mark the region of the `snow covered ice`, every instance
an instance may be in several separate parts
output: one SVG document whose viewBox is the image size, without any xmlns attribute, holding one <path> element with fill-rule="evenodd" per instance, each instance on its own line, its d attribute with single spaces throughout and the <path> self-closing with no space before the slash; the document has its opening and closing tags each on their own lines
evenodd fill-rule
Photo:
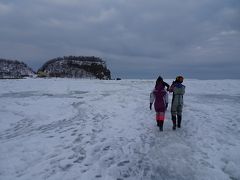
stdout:
<svg viewBox="0 0 240 180">
<path fill-rule="evenodd" d="M 111 180 L 149 180 L 186 180 L 235 180 L 240 179 L 240 92 L 240 80 L 185 80 L 186 92 L 184 102 L 182 128 L 172 131 L 169 107 L 167 112 L 163 132 L 159 131 L 155 121 L 155 112 L 149 110 L 149 94 L 154 86 L 154 80 L 133 80 L 111 81 L 68 79 L 27 79 L 23 80 L 0 80 L 0 180 L 40 180 L 44 179 L 51 180 L 90 180 L 94 179 Z M 172 79 L 165 82 L 171 83 Z M 171 101 L 171 94 L 168 99 Z"/>
</svg>

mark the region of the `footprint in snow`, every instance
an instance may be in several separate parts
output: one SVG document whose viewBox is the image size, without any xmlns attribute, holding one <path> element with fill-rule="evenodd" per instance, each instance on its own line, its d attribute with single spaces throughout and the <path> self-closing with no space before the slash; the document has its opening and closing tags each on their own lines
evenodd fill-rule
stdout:
<svg viewBox="0 0 240 180">
<path fill-rule="evenodd" d="M 128 160 L 124 161 L 123 161 L 117 164 L 117 166 L 121 167 L 119 166 L 125 166 L 123 165 L 127 164 L 131 162 Z"/>
<path fill-rule="evenodd" d="M 78 130 L 74 129 L 76 130 L 73 130 L 71 136 L 75 136 L 76 135 Z"/>
<path fill-rule="evenodd" d="M 47 136 L 47 138 L 52 138 L 56 136 L 54 136 Z"/>
<path fill-rule="evenodd" d="M 106 151 L 110 149 L 110 146 L 107 146 L 103 148 L 103 151 Z"/>
<path fill-rule="evenodd" d="M 82 136 L 84 135 L 80 134 L 78 136 L 74 141 L 74 143 L 78 143 L 82 141 L 84 137 Z"/>
<path fill-rule="evenodd" d="M 99 141 L 102 142 L 103 142 L 107 139 L 105 138 L 103 138 Z"/>
<path fill-rule="evenodd" d="M 97 178 L 101 178 L 103 176 L 99 175 L 94 176 Z"/>
<path fill-rule="evenodd" d="M 59 167 L 62 171 L 66 171 L 72 167 L 74 165 L 72 164 L 67 164 L 63 166 L 59 166 Z"/>
<path fill-rule="evenodd" d="M 104 160 L 102 165 L 103 167 L 107 167 L 107 168 L 114 164 L 115 162 L 115 161 L 114 157 L 110 157 Z"/>
<path fill-rule="evenodd" d="M 78 157 L 75 161 L 74 159 L 73 163 L 80 163 L 87 157 L 83 156 Z"/>
</svg>

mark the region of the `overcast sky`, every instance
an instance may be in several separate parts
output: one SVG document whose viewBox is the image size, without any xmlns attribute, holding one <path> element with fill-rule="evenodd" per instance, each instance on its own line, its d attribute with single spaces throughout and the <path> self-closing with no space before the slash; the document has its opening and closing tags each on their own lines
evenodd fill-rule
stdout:
<svg viewBox="0 0 240 180">
<path fill-rule="evenodd" d="M 17 59 L 26 63 L 36 71 L 47 60 L 57 57 L 72 55 L 79 56 L 83 55 L 100 57 L 106 61 L 113 77 L 132 78 L 148 78 L 155 79 L 159 74 L 166 78 L 172 78 L 180 74 L 187 78 L 213 79 L 232 78 L 240 79 L 240 0 L 234 0 L 20 0 L 0 0 L 0 58 Z"/>
</svg>

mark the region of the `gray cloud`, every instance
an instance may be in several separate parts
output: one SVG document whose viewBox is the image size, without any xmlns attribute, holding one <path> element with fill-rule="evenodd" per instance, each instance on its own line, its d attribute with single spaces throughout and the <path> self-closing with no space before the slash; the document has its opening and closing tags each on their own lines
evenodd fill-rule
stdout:
<svg viewBox="0 0 240 180">
<path fill-rule="evenodd" d="M 2 0 L 0 3 L 0 56 L 4 58 L 10 58 L 19 59 L 26 62 L 36 69 L 44 62 L 49 59 L 59 56 L 70 55 L 92 55 L 99 56 L 106 60 L 114 76 L 119 76 L 127 78 L 155 78 L 159 73 L 167 77 L 173 77 L 178 74 L 182 74 L 194 78 L 239 78 L 240 74 L 235 67 L 239 67 L 240 31 L 240 2 L 237 0 L 225 0 L 221 1 L 213 0 L 201 0 L 203 1 L 191 0 L 182 1 L 176 0 L 163 0 L 159 1 L 153 0 L 148 1 L 142 0 L 118 0 L 114 1 L 106 0 L 102 1 L 96 0 L 81 1 L 75 0 L 34 0 L 10 1 Z"/>
</svg>

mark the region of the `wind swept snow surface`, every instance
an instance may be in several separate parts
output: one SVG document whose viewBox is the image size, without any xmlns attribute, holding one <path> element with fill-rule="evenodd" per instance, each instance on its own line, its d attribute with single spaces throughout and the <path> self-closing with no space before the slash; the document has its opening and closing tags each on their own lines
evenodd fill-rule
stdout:
<svg viewBox="0 0 240 180">
<path fill-rule="evenodd" d="M 0 180 L 40 180 L 44 179 L 51 180 L 90 180 L 94 179 L 111 180 L 167 180 L 235 180 L 240 179 L 240 115 L 239 111 L 240 107 L 240 80 L 223 80 L 213 81 L 188 80 L 184 82 L 186 86 L 186 93 L 184 97 L 184 103 L 182 128 L 172 132 L 172 125 L 169 108 L 167 112 L 163 133 L 158 130 L 155 120 L 155 112 L 149 110 L 149 94 L 154 86 L 154 80 L 133 80 L 111 81 L 62 79 L 28 79 L 24 80 L 0 80 Z M 166 80 L 169 84 L 172 80 Z M 171 101 L 171 94 L 168 99 Z"/>
</svg>

